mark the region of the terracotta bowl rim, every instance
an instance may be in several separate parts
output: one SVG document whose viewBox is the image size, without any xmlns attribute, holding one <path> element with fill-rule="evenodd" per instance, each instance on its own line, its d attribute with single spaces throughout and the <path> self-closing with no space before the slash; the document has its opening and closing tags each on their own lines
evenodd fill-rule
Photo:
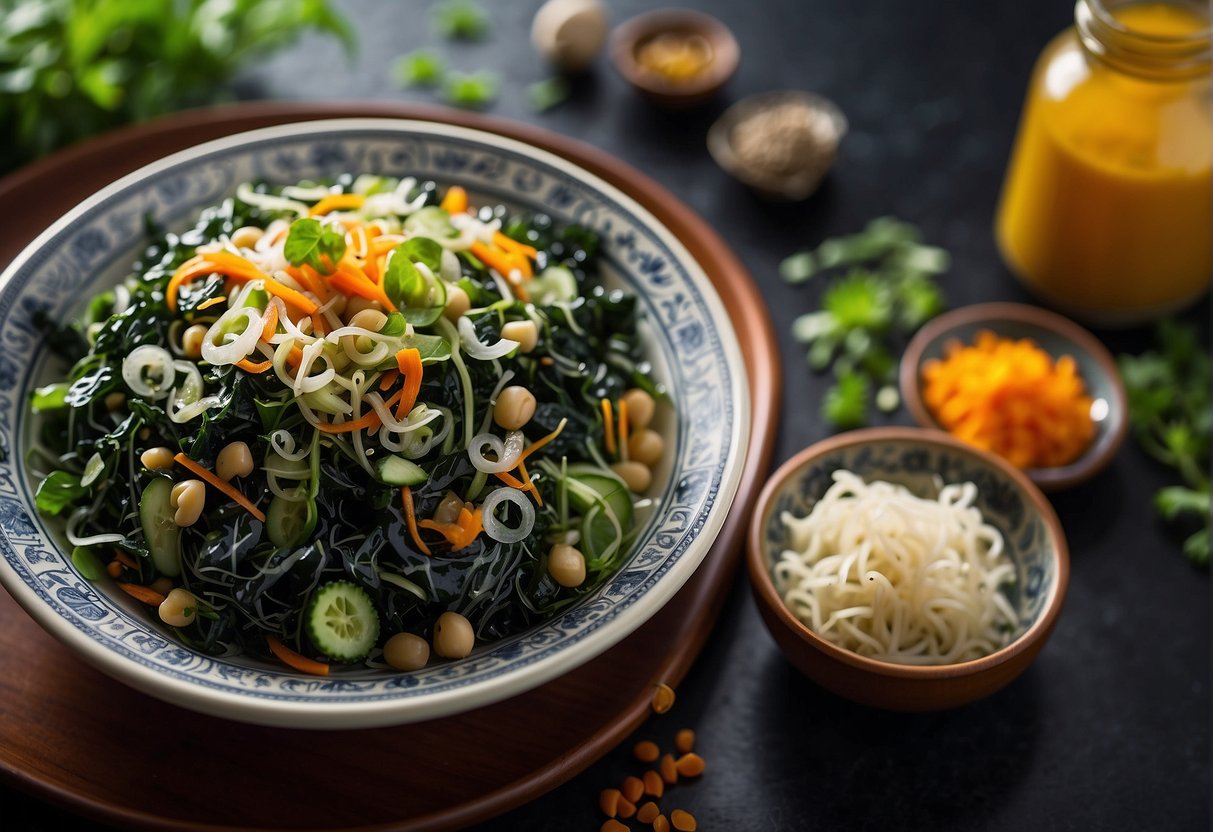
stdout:
<svg viewBox="0 0 1213 832">
<path fill-rule="evenodd" d="M 1044 491 L 1056 491 L 1070 488 L 1087 481 L 1107 467 L 1124 443 L 1129 427 L 1127 394 L 1114 358 L 1104 344 L 1088 330 L 1063 315 L 1033 305 L 1011 302 L 992 302 L 968 305 L 945 312 L 923 325 L 910 341 L 902 357 L 899 369 L 899 387 L 907 408 L 917 423 L 926 428 L 942 430 L 927 408 L 922 398 L 919 382 L 919 373 L 927 347 L 953 330 L 986 322 L 995 332 L 1000 322 L 1022 323 L 1045 330 L 1073 345 L 1076 350 L 1094 361 L 1109 386 L 1107 427 L 1100 430 L 1092 444 L 1076 461 L 1063 466 L 1029 469 L 1024 473 Z"/>
<path fill-rule="evenodd" d="M 826 659 L 878 677 L 916 682 L 927 682 L 976 676 L 1008 663 L 1021 654 L 1030 651 L 1048 637 L 1061 611 L 1068 587 L 1070 564 L 1068 547 L 1060 521 L 1048 499 L 1025 474 L 998 456 L 970 446 L 941 431 L 917 427 L 877 427 L 851 431 L 819 441 L 793 455 L 772 474 L 757 500 L 747 538 L 747 567 L 758 602 L 785 628 Z M 763 544 L 763 529 L 775 497 L 792 477 L 811 461 L 840 449 L 884 442 L 901 442 L 940 447 L 975 458 L 994 469 L 1014 484 L 1038 513 L 1045 524 L 1051 541 L 1056 576 L 1050 588 L 1047 602 L 1038 618 L 1010 644 L 982 658 L 953 664 L 924 666 L 900 664 L 864 657 L 833 644 L 815 633 L 792 614 L 775 590 Z"/>
<path fill-rule="evenodd" d="M 609 42 L 609 55 L 618 72 L 634 87 L 653 96 L 673 101 L 682 99 L 693 100 L 717 90 L 732 77 L 740 64 L 740 47 L 731 30 L 717 18 L 698 10 L 676 7 L 665 7 L 641 13 L 622 22 L 612 31 Z M 688 82 L 675 84 L 664 80 L 659 75 L 641 69 L 635 58 L 635 47 L 644 39 L 667 30 L 691 31 L 702 36 L 711 43 L 714 57 L 703 73 Z"/>
</svg>

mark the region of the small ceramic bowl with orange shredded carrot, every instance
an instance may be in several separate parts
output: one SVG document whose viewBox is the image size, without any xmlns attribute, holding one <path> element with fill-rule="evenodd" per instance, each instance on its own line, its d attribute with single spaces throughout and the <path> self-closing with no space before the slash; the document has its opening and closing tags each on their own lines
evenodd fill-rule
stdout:
<svg viewBox="0 0 1213 832">
<path fill-rule="evenodd" d="M 1012 303 L 989 303 L 963 307 L 941 315 L 924 326 L 911 341 L 903 356 L 900 369 L 900 390 L 910 412 L 921 426 L 944 430 L 963 441 L 1007 459 L 1045 491 L 1063 490 L 1085 482 L 1107 467 L 1123 443 L 1128 428 L 1126 392 L 1110 352 L 1093 334 L 1061 315 L 1034 306 Z"/>
</svg>

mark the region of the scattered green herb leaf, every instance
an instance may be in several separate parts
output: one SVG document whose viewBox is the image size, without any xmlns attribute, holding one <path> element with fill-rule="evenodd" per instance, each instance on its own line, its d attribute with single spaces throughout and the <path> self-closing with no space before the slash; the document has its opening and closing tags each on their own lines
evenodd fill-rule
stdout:
<svg viewBox="0 0 1213 832">
<path fill-rule="evenodd" d="M 837 381 L 827 392 L 822 402 L 822 416 L 828 422 L 842 429 L 858 427 L 865 423 L 871 396 L 871 385 L 867 376 L 853 370 L 844 370 L 836 373 Z"/>
<path fill-rule="evenodd" d="M 441 56 L 431 50 L 422 49 L 402 56 L 395 62 L 393 69 L 393 77 L 401 87 L 434 87 L 439 85 L 445 73 L 445 64 Z"/>
<path fill-rule="evenodd" d="M 543 112 L 558 105 L 567 99 L 570 93 L 570 85 L 566 78 L 559 76 L 554 76 L 531 84 L 527 89 L 527 95 L 531 108 L 537 112 Z"/>
<path fill-rule="evenodd" d="M 487 12 L 479 5 L 471 0 L 445 0 L 436 5 L 433 10 L 433 20 L 435 28 L 440 35 L 451 39 L 478 40 L 487 35 L 490 27 L 490 22 Z"/>
<path fill-rule="evenodd" d="M 444 89 L 444 95 L 447 101 L 453 105 L 468 108 L 478 108 L 486 106 L 494 101 L 497 95 L 498 83 L 496 75 L 486 70 L 471 74 L 459 73 L 449 73 Z"/>
<path fill-rule="evenodd" d="M 296 266 L 307 264 L 318 271 L 326 273 L 342 258 L 346 249 L 345 235 L 334 228 L 322 226 L 319 220 L 312 218 L 303 218 L 292 223 L 284 244 L 284 253 L 290 263 Z"/>
</svg>

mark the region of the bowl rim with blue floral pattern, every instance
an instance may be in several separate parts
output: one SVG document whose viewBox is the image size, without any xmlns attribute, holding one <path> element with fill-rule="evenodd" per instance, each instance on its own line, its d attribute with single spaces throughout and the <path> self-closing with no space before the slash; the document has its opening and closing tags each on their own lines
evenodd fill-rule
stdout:
<svg viewBox="0 0 1213 832">
<path fill-rule="evenodd" d="M 514 696 L 569 671 L 619 642 L 661 608 L 693 573 L 720 531 L 741 479 L 749 433 L 750 403 L 746 366 L 728 314 L 702 268 L 671 231 L 620 189 L 560 156 L 493 133 L 435 122 L 384 118 L 354 118 L 279 125 L 225 137 L 168 156 L 118 180 L 71 210 L 33 241 L 0 275 L 0 450 L 0 535 L 0 581 L 41 626 L 96 667 L 137 689 L 178 705 L 225 718 L 269 725 L 326 729 L 389 725 L 447 716 Z M 51 522 L 37 515 L 24 462 L 28 393 L 46 367 L 44 342 L 31 320 L 38 309 L 63 319 L 94 291 L 123 277 L 142 246 L 145 213 L 169 228 L 182 227 L 202 208 L 234 192 L 238 182 L 256 178 L 282 184 L 352 172 L 427 178 L 463 186 L 475 198 L 545 211 L 559 221 L 579 221 L 601 232 L 607 280 L 635 290 L 646 312 L 641 334 L 675 401 L 668 477 L 650 490 L 660 506 L 638 537 L 629 560 L 599 589 L 543 625 L 476 649 L 468 659 L 433 663 L 415 674 L 357 669 L 325 678 L 309 677 L 245 657 L 209 658 L 177 642 L 123 593 L 102 590 L 80 577 Z"/>
</svg>

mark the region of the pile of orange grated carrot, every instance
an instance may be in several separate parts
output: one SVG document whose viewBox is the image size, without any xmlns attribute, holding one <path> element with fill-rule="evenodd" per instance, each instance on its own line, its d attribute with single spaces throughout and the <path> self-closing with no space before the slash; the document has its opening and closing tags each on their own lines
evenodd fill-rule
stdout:
<svg viewBox="0 0 1213 832">
<path fill-rule="evenodd" d="M 922 372 L 924 402 L 937 422 L 960 440 L 1002 456 L 1019 468 L 1044 468 L 1069 464 L 1084 452 L 1092 440 L 1096 429 L 1091 417 L 1092 400 L 1087 394 L 1073 357 L 1067 355 L 1055 360 L 1030 339 L 1001 338 L 983 329 L 971 346 L 952 341 L 945 347 L 945 359 L 925 362 Z"/>
</svg>

